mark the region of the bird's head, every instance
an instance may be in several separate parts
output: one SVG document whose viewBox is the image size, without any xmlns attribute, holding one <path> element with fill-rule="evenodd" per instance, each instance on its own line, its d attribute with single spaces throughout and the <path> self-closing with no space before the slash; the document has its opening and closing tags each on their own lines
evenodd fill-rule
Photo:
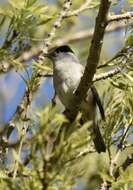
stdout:
<svg viewBox="0 0 133 190">
<path fill-rule="evenodd" d="M 46 57 L 50 58 L 53 62 L 54 62 L 65 59 L 72 59 L 72 60 L 77 57 L 73 51 L 68 45 L 63 45 L 65 46 L 61 46 L 56 48 L 52 50 L 47 54 L 46 53 Z"/>
</svg>

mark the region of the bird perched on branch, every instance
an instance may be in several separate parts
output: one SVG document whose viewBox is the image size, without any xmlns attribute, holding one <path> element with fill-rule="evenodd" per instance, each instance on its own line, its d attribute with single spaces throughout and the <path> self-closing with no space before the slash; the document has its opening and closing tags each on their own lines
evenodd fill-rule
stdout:
<svg viewBox="0 0 133 190">
<path fill-rule="evenodd" d="M 47 55 L 53 62 L 53 75 L 54 87 L 57 95 L 62 103 L 65 107 L 65 108 L 69 110 L 73 97 L 75 91 L 78 86 L 84 71 L 84 67 L 80 63 L 79 59 L 78 58 L 73 51 L 69 46 L 65 45 L 57 48 Z M 101 115 L 103 119 L 105 118 L 104 114 L 104 110 L 101 103 L 99 96 L 95 87 L 93 85 L 88 91 L 86 99 L 82 101 L 80 106 L 80 110 L 82 113 L 82 121 L 85 122 L 90 120 L 92 123 L 93 141 L 97 152 L 99 153 L 104 152 L 106 151 L 106 147 L 96 120 L 96 105 L 97 105 L 100 111 Z"/>
</svg>

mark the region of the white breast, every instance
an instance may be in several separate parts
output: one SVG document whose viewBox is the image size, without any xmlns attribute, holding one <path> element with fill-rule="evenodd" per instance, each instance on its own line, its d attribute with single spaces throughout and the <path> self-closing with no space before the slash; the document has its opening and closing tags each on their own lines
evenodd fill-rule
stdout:
<svg viewBox="0 0 133 190">
<path fill-rule="evenodd" d="M 55 90 L 57 94 L 63 105 L 67 108 L 69 108 L 70 103 L 71 105 L 71 99 L 72 101 L 73 94 L 79 83 L 82 75 L 83 73 L 83 66 L 79 63 L 78 59 L 74 56 L 75 57 L 71 57 L 71 55 L 68 56 L 64 58 L 64 56 L 60 56 L 60 59 L 56 60 L 55 64 L 54 65 L 54 84 Z"/>
</svg>

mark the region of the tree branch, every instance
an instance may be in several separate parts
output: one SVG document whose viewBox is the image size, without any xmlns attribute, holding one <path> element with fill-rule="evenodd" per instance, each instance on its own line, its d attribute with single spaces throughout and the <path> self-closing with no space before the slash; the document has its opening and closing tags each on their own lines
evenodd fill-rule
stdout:
<svg viewBox="0 0 133 190">
<path fill-rule="evenodd" d="M 124 19 L 128 20 L 126 19 L 131 19 L 133 16 L 133 12 L 125 12 L 127 13 L 115 15 L 109 16 L 108 21 L 107 20 L 108 24 L 115 21 L 126 20 Z"/>
<path fill-rule="evenodd" d="M 92 1 L 93 0 L 86 0 L 85 3 L 82 4 L 78 9 L 71 11 L 66 14 L 66 19 L 67 17 L 76 16 L 82 12 L 90 8 L 89 6 Z"/>
<path fill-rule="evenodd" d="M 116 68 L 115 68 L 107 72 L 99 74 L 95 76 L 94 77 L 93 82 L 99 81 L 100 80 L 109 78 L 121 72 L 123 68 L 124 67 L 118 67 Z"/>
</svg>

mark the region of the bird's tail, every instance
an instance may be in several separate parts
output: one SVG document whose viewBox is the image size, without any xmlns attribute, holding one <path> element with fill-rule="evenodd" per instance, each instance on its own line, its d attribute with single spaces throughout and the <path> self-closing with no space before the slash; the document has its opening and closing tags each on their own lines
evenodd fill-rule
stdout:
<svg viewBox="0 0 133 190">
<path fill-rule="evenodd" d="M 97 124 L 94 122 L 93 125 L 93 132 L 94 136 L 93 140 L 96 150 L 98 153 L 105 152 L 106 152 L 106 147 L 102 136 L 99 128 Z"/>
</svg>

